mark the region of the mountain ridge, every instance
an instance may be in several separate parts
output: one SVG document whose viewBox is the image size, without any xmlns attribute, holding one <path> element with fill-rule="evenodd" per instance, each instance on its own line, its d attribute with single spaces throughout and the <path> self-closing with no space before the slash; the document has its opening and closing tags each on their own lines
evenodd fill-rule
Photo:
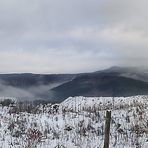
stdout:
<svg viewBox="0 0 148 148">
<path fill-rule="evenodd" d="M 108 69 L 93 72 L 89 73 L 69 74 L 35 74 L 31 73 L 13 74 L 0 74 L 0 97 L 5 97 L 9 96 L 24 99 L 42 99 L 51 100 L 55 102 L 60 102 L 67 98 L 71 96 L 91 96 L 95 97 L 104 96 L 119 96 L 142 95 L 148 95 L 148 73 L 141 69 L 134 67 L 119 67 L 115 66 Z"/>
</svg>

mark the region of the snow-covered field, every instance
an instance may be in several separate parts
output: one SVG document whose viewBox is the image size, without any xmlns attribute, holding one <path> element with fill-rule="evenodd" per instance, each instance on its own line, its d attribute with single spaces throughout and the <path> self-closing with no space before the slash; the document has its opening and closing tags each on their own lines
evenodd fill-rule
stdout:
<svg viewBox="0 0 148 148">
<path fill-rule="evenodd" d="M 110 148 L 148 148 L 148 96 L 135 96 L 133 97 L 119 97 L 121 98 L 97 97 L 90 98 L 82 97 L 71 97 L 66 100 L 60 104 L 55 104 L 39 105 L 36 107 L 31 108 L 27 107 L 26 111 L 22 111 L 22 106 L 20 107 L 16 102 L 8 107 L 0 105 L 0 148 L 66 148 L 103 148 L 104 139 L 104 135 L 105 115 L 106 110 L 111 110 L 112 112 L 111 126 L 110 137 Z"/>
</svg>

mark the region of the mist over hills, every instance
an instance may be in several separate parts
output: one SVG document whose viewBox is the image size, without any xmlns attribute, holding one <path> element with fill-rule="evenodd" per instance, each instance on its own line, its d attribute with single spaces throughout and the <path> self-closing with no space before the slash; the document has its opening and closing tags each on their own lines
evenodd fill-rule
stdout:
<svg viewBox="0 0 148 148">
<path fill-rule="evenodd" d="M 52 74 L 46 75 L 40 74 L 22 73 L 24 74 L 0 74 L 0 97 L 15 97 L 24 100 L 44 99 L 50 98 L 47 95 L 49 90 L 52 88 L 62 84 L 68 81 L 69 81 L 75 77 L 75 74 Z"/>
<path fill-rule="evenodd" d="M 24 100 L 45 99 L 54 102 L 60 102 L 70 96 L 83 96 L 87 97 L 91 96 L 95 97 L 96 96 L 123 96 L 144 95 L 148 95 L 148 76 L 147 69 L 141 69 L 134 67 L 119 67 L 115 66 L 105 70 L 102 70 L 90 73 L 72 74 L 45 74 L 47 75 L 41 74 L 33 74 L 29 73 L 17 74 L 0 74 L 0 97 L 15 97 Z"/>
</svg>

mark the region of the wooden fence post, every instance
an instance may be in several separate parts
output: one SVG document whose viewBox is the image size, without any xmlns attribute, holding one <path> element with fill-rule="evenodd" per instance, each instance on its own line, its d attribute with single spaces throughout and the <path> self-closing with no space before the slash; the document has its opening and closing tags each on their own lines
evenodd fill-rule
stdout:
<svg viewBox="0 0 148 148">
<path fill-rule="evenodd" d="M 109 143 L 110 131 L 110 127 L 111 115 L 111 111 L 106 111 L 106 115 L 105 128 L 104 141 L 104 148 L 109 148 Z"/>
</svg>

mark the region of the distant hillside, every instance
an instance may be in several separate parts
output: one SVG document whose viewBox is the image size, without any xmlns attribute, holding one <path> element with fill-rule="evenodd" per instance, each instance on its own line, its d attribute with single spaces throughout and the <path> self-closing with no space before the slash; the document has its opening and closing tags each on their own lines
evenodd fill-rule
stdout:
<svg viewBox="0 0 148 148">
<path fill-rule="evenodd" d="M 23 73 L 25 74 L 0 74 L 0 97 L 14 97 L 22 100 L 26 100 L 43 99 L 47 99 L 49 98 L 48 93 L 51 88 L 58 86 L 64 83 L 72 80 L 77 75 L 73 74 L 51 74 L 47 75 L 39 74 Z"/>
<path fill-rule="evenodd" d="M 67 98 L 71 96 L 87 96 L 85 97 L 91 96 L 95 97 L 104 96 L 121 96 L 144 95 L 148 95 L 148 76 L 147 69 L 138 68 L 134 67 L 119 67 L 115 66 L 108 69 L 103 70 L 90 73 L 70 74 L 33 74 L 29 73 L 17 74 L 0 74 L 0 97 L 13 97 L 21 99 L 21 100 L 42 99 L 48 100 L 54 102 L 60 102 Z"/>
<path fill-rule="evenodd" d="M 103 96 L 113 97 L 118 96 L 124 96 L 141 95 L 148 94 L 148 83 L 142 81 L 124 77 L 120 76 L 119 76 L 104 74 L 100 73 L 102 74 L 98 74 L 86 75 L 80 76 L 76 78 L 71 81 L 59 86 L 52 89 L 57 98 L 66 98 L 70 96 L 84 96 L 88 97 Z"/>
<path fill-rule="evenodd" d="M 24 73 L 22 74 L 0 74 L 0 82 L 2 82 L 6 85 L 22 88 L 25 88 L 37 85 L 49 85 L 55 83 L 63 83 L 69 81 L 75 77 L 75 74 L 48 74 L 50 75 L 46 74 L 47 75 L 41 74 Z"/>
</svg>

